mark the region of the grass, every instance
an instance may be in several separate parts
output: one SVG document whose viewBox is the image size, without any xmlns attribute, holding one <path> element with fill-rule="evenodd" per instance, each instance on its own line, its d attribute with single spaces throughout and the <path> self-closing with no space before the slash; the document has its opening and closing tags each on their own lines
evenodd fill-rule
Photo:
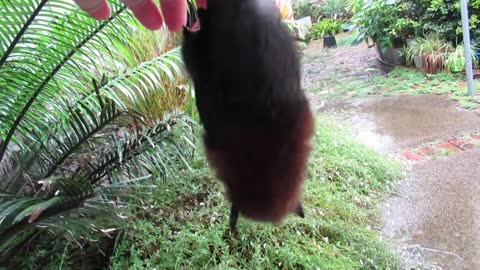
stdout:
<svg viewBox="0 0 480 270">
<path fill-rule="evenodd" d="M 427 74 L 415 69 L 401 67 L 397 67 L 386 76 L 375 75 L 367 80 L 356 80 L 352 78 L 348 80 L 343 79 L 342 76 L 331 76 L 315 89 L 313 92 L 325 90 L 329 90 L 325 98 L 332 99 L 340 99 L 344 97 L 363 97 L 371 95 L 415 94 L 413 95 L 424 94 L 441 94 L 448 95 L 459 103 L 463 107 L 469 109 L 476 109 L 480 103 L 480 98 L 468 96 L 464 79 L 457 74 L 447 73 Z M 476 81 L 476 90 L 480 92 L 480 83 Z"/>
<path fill-rule="evenodd" d="M 237 236 L 227 230 L 229 203 L 224 199 L 222 186 L 214 178 L 200 152 L 196 159 L 194 173 L 185 172 L 166 182 L 157 183 L 160 187 L 144 199 L 145 211 L 139 212 L 131 227 L 118 237 L 115 251 L 111 261 L 111 269 L 197 269 L 202 268 L 235 269 L 394 269 L 398 267 L 399 261 L 375 230 L 378 201 L 398 178 L 402 177 L 401 168 L 397 163 L 354 141 L 349 130 L 336 124 L 331 118 L 318 118 L 314 143 L 315 147 L 310 161 L 304 199 L 306 218 L 302 219 L 292 215 L 280 226 L 257 223 L 240 218 Z"/>
<path fill-rule="evenodd" d="M 477 109 L 480 104 L 480 97 L 472 97 L 468 96 L 465 78 L 464 75 L 445 72 L 441 72 L 436 74 L 427 74 L 419 70 L 413 68 L 399 67 L 394 68 L 392 72 L 385 76 L 379 75 L 377 69 L 367 69 L 361 74 L 370 78 L 365 79 L 357 75 L 349 76 L 345 77 L 346 67 L 339 65 L 331 74 L 311 91 L 324 93 L 326 99 L 334 100 L 353 97 L 363 97 L 374 95 L 415 94 L 440 94 L 447 95 L 458 102 L 459 105 L 467 109 Z M 337 37 L 337 43 L 339 47 L 349 47 L 352 42 L 356 37 L 356 31 L 338 34 Z M 305 55 L 302 59 L 303 63 L 311 61 L 319 57 L 311 58 Z M 475 87 L 477 92 L 480 92 L 480 82 L 475 80 Z M 332 59 L 327 59 L 323 61 L 329 61 Z"/>
<path fill-rule="evenodd" d="M 355 31 L 344 33 L 343 35 L 339 36 L 337 43 L 338 46 L 351 46 L 352 43 L 356 40 L 358 32 L 357 30 L 353 30 Z"/>
</svg>

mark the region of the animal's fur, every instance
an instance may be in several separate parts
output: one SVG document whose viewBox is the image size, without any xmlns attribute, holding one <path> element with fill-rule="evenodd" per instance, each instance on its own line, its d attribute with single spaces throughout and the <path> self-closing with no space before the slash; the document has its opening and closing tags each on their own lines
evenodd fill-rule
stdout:
<svg viewBox="0 0 480 270">
<path fill-rule="evenodd" d="M 204 140 L 210 165 L 215 169 L 218 177 L 225 184 L 228 196 L 232 203 L 232 219 L 236 219 L 234 211 L 238 211 L 245 216 L 258 221 L 279 222 L 290 212 L 304 213 L 299 202 L 310 148 L 310 141 L 313 131 L 313 119 L 309 104 L 300 86 L 300 70 L 299 59 L 294 41 L 278 14 L 272 2 L 268 0 L 208 0 L 206 10 L 199 9 L 200 30 L 192 32 L 186 28 L 184 32 L 183 55 L 186 67 L 194 82 L 198 111 L 205 130 Z"/>
</svg>

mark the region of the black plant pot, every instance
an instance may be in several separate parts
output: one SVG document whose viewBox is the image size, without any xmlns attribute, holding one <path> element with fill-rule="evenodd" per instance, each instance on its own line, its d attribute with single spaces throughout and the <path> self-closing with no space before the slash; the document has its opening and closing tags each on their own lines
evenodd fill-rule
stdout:
<svg viewBox="0 0 480 270">
<path fill-rule="evenodd" d="M 323 40 L 324 42 L 324 47 L 328 48 L 337 47 L 337 45 L 336 41 L 335 36 L 331 35 L 333 36 L 324 36 Z"/>
</svg>

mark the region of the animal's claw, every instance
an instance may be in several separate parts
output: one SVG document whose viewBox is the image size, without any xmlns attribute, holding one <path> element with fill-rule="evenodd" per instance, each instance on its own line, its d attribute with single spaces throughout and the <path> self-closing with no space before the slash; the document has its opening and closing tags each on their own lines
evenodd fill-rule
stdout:
<svg viewBox="0 0 480 270">
<path fill-rule="evenodd" d="M 239 210 L 232 204 L 230 215 L 230 218 L 229 225 L 232 232 L 236 231 L 237 219 L 238 221 L 239 214 Z"/>
</svg>

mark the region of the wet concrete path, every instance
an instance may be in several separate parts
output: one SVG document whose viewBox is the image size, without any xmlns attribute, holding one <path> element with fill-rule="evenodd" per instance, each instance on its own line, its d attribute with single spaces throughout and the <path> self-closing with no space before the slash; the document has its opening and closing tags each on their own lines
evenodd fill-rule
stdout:
<svg viewBox="0 0 480 270">
<path fill-rule="evenodd" d="M 383 233 L 395 242 L 398 249 L 405 261 L 407 269 L 480 269 L 480 134 L 474 133 L 476 144 L 468 148 L 454 147 L 451 155 L 437 156 L 416 160 L 410 164 L 408 178 L 397 187 L 393 196 L 387 199 L 383 207 Z M 382 152 L 400 156 L 407 149 L 412 149 L 435 141 L 450 140 L 466 134 L 480 131 L 480 116 L 478 112 L 465 110 L 458 107 L 456 103 L 447 97 L 436 95 L 424 95 L 418 96 L 401 95 L 386 97 L 379 96 L 360 99 L 352 99 L 340 101 L 327 101 L 311 97 L 314 108 L 321 113 L 326 113 L 339 117 L 340 121 L 350 124 L 357 133 L 358 140 Z M 307 71 L 315 69 L 315 64 L 306 65 L 305 85 L 314 84 L 316 79 Z M 356 64 L 356 73 L 367 65 Z M 370 54 L 362 58 L 373 61 Z"/>
<path fill-rule="evenodd" d="M 397 241 L 407 263 L 410 267 L 422 264 L 427 268 L 436 269 L 480 269 L 480 150 L 463 152 L 451 157 L 444 157 L 414 165 L 411 178 L 399 186 L 398 195 L 387 200 L 384 209 L 384 233 Z"/>
<path fill-rule="evenodd" d="M 396 242 L 409 267 L 419 267 L 430 269 L 480 269 L 480 150 L 473 149 L 449 156 L 441 157 L 413 164 L 407 181 L 400 183 L 395 195 L 386 201 L 383 209 L 384 233 Z M 419 96 L 402 95 L 389 97 L 374 97 L 363 99 L 327 102 L 319 108 L 320 112 L 335 115 L 354 128 L 357 133 L 358 140 L 382 152 L 399 155 L 403 149 L 417 146 L 428 142 L 452 138 L 466 132 L 472 132 L 480 130 L 480 117 L 477 112 L 460 109 L 454 101 L 440 95 L 425 95 Z"/>
</svg>

